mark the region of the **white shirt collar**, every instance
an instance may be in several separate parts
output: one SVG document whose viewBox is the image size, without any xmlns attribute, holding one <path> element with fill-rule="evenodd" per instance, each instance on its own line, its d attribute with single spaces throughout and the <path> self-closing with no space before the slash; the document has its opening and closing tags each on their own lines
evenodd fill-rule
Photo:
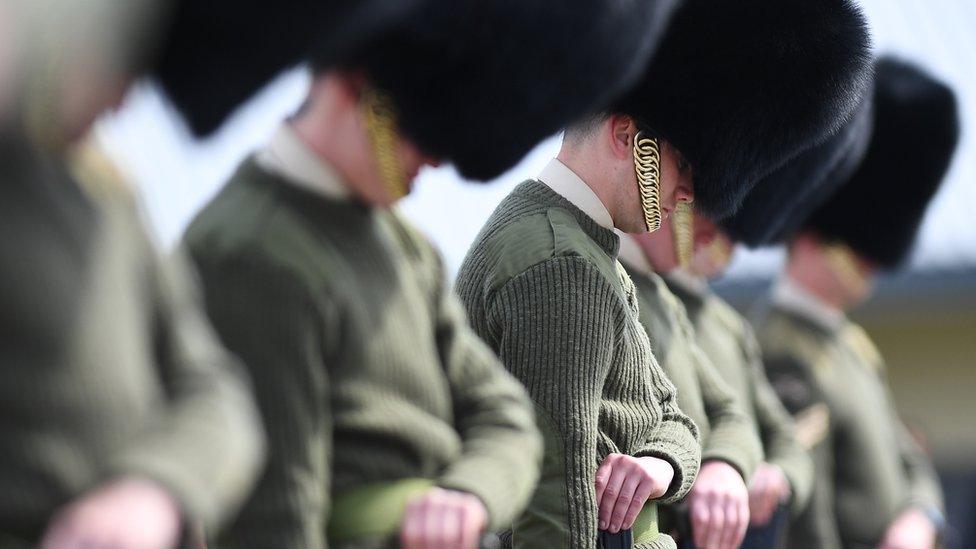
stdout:
<svg viewBox="0 0 976 549">
<path fill-rule="evenodd" d="M 257 153 L 257 161 L 260 166 L 307 190 L 335 200 L 346 200 L 351 197 L 351 193 L 344 183 L 341 175 L 324 159 L 313 151 L 297 134 L 289 123 L 283 122 L 266 147 Z"/>
<path fill-rule="evenodd" d="M 800 315 L 830 330 L 839 329 L 846 321 L 846 317 L 843 312 L 830 305 L 786 275 L 780 277 L 774 285 L 772 292 L 772 301 L 777 305 Z"/>
<path fill-rule="evenodd" d="M 647 275 L 655 272 L 650 262 L 638 243 L 632 236 L 617 229 L 615 229 L 620 241 L 619 247 L 618 260 L 626 266 L 635 270 L 636 272 Z"/>
<path fill-rule="evenodd" d="M 702 297 L 707 295 L 709 288 L 707 280 L 703 277 L 696 275 L 681 267 L 677 267 L 666 274 L 667 279 L 691 294 Z"/>
<path fill-rule="evenodd" d="M 613 229 L 614 225 L 611 215 L 600 199 L 583 180 L 562 162 L 553 158 L 537 178 L 555 192 L 567 200 L 600 225 L 607 229 Z"/>
</svg>

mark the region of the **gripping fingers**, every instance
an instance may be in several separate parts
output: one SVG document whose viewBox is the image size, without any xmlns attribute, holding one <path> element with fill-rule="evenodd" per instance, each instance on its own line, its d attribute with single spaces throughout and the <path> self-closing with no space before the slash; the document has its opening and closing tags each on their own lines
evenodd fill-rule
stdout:
<svg viewBox="0 0 976 549">
<path fill-rule="evenodd" d="M 626 475 L 618 469 L 614 469 L 611 474 L 603 493 L 602 498 L 599 503 L 599 529 L 606 530 L 610 528 L 612 515 L 616 502 L 622 491 Z"/>
<path fill-rule="evenodd" d="M 691 506 L 690 515 L 694 545 L 699 548 L 706 548 L 706 537 L 710 523 L 711 515 L 707 502 L 702 498 L 695 498 Z"/>
<path fill-rule="evenodd" d="M 618 532 L 622 529 L 626 529 L 630 527 L 633 521 L 628 525 L 625 520 L 632 504 L 635 500 L 635 495 L 638 487 L 641 481 L 640 476 L 632 475 L 626 478 L 622 485 L 621 492 L 616 501 L 611 514 L 610 525 L 610 531 L 614 533 Z"/>
<path fill-rule="evenodd" d="M 730 498 L 726 498 L 721 504 L 724 520 L 723 526 L 718 537 L 717 546 L 721 549 L 732 549 L 738 546 L 738 540 L 741 527 L 741 520 L 742 518 L 738 504 Z"/>
<path fill-rule="evenodd" d="M 644 505 L 650 496 L 652 489 L 652 484 L 645 481 L 639 484 L 636 490 L 623 522 L 623 528 L 627 529 L 631 528 Z"/>
</svg>

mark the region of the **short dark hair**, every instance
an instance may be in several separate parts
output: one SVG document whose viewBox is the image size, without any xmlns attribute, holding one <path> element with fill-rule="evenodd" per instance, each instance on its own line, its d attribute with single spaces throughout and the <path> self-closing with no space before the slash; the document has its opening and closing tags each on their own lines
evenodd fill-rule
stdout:
<svg viewBox="0 0 976 549">
<path fill-rule="evenodd" d="M 591 114 L 569 125 L 564 131 L 564 139 L 577 143 L 596 132 L 603 123 L 609 118 L 610 114 L 605 111 Z"/>
</svg>

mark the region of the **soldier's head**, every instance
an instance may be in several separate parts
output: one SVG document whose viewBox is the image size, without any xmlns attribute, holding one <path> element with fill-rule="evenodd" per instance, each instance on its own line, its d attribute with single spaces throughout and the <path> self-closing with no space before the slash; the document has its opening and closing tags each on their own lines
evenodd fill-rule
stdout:
<svg viewBox="0 0 976 549">
<path fill-rule="evenodd" d="M 959 127 L 955 95 L 946 85 L 915 66 L 893 58 L 882 58 L 876 64 L 871 138 L 864 155 L 849 175 L 826 199 L 813 206 L 807 214 L 800 217 L 800 227 L 790 245 L 790 273 L 799 274 L 818 260 L 822 272 L 831 271 L 838 281 L 846 280 L 848 296 L 870 287 L 870 278 L 880 270 L 897 268 L 908 258 L 929 203 L 937 192 L 949 166 L 957 142 Z"/>
<path fill-rule="evenodd" d="M 161 16 L 158 0 L 135 0 L 121 3 L 104 0 L 80 3 L 61 3 L 54 0 L 5 4 L 7 23 L 15 28 L 3 38 L 15 52 L 9 60 L 13 69 L 3 84 L 9 94 L 8 106 L 33 140 L 45 146 L 57 148 L 77 140 L 88 131 L 96 118 L 105 110 L 119 105 L 129 84 L 147 69 L 155 41 L 151 38 Z"/>
<path fill-rule="evenodd" d="M 635 168 L 635 148 L 643 137 L 635 120 L 629 114 L 605 113 L 589 117 L 567 128 L 558 158 L 568 164 L 590 183 L 600 185 L 606 194 L 603 198 L 617 228 L 627 233 L 643 233 L 648 231 L 646 212 L 650 210 L 665 219 L 677 209 L 679 203 L 689 203 L 694 200 L 693 171 L 679 150 L 663 139 L 655 143 L 654 183 L 647 182 L 647 174 Z M 650 198 L 642 195 L 642 189 L 652 189 L 655 203 L 649 203 Z"/>
<path fill-rule="evenodd" d="M 630 200 L 628 207 L 607 203 L 608 208 L 628 213 L 614 218 L 618 228 L 628 232 L 654 232 L 692 200 L 696 211 L 713 222 L 732 214 L 756 182 L 805 148 L 824 139 L 848 118 L 863 94 L 870 75 L 869 41 L 863 16 L 850 0 L 832 0 L 825 2 L 753 0 L 717 4 L 706 0 L 688 0 L 677 10 L 657 52 L 636 84 L 602 115 L 579 123 L 568 130 L 561 154 L 585 147 L 595 157 L 576 164 L 596 163 L 622 187 L 615 194 Z M 662 243 L 668 265 L 682 255 L 687 263 L 692 247 L 681 245 L 682 234 L 691 234 L 690 225 L 665 228 L 665 233 L 641 241 Z M 692 238 L 704 247 L 714 234 L 714 226 L 703 226 L 700 235 Z"/>
<path fill-rule="evenodd" d="M 587 113 L 602 110 L 636 79 L 656 45 L 657 39 L 677 0 L 529 0 L 426 0 L 412 14 L 369 39 L 351 39 L 344 46 L 311 53 L 311 66 L 315 81 L 309 103 L 299 117 L 307 122 L 325 111 L 315 109 L 324 97 L 335 99 L 346 109 L 351 143 L 362 148 L 360 172 L 378 175 L 386 192 L 386 196 L 373 202 L 386 205 L 408 193 L 417 164 L 435 160 L 453 164 L 462 177 L 479 181 L 495 178 L 516 163 L 536 144 Z"/>
<path fill-rule="evenodd" d="M 874 275 L 877 271 L 878 264 L 856 253 L 844 243 L 824 240 L 821 236 L 811 230 L 803 230 L 788 244 L 787 255 L 787 275 L 807 288 L 836 308 L 846 310 L 856 305 L 868 297 L 873 286 Z"/>
<path fill-rule="evenodd" d="M 710 280 L 722 277 L 732 259 L 735 245 L 731 238 L 713 222 L 703 216 L 695 216 L 694 229 L 696 234 L 700 231 L 711 232 L 714 236 L 710 242 L 702 242 L 695 238 L 694 249 L 689 268 L 692 274 Z"/>
</svg>

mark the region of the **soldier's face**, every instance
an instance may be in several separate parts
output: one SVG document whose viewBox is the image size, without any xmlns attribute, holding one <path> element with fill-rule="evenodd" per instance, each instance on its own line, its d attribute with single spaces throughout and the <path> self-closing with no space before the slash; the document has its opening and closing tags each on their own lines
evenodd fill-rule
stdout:
<svg viewBox="0 0 976 549">
<path fill-rule="evenodd" d="M 699 215 L 695 215 L 695 250 L 692 262 L 691 269 L 696 275 L 711 279 L 717 278 L 723 274 L 731 260 L 734 247 L 727 235 L 723 232 L 710 220 Z"/>
<path fill-rule="evenodd" d="M 667 220 L 676 207 L 678 202 L 686 202 L 690 203 L 694 200 L 693 181 L 693 171 L 691 167 L 680 153 L 666 141 L 661 141 L 661 165 L 660 186 L 662 217 Z"/>
</svg>

